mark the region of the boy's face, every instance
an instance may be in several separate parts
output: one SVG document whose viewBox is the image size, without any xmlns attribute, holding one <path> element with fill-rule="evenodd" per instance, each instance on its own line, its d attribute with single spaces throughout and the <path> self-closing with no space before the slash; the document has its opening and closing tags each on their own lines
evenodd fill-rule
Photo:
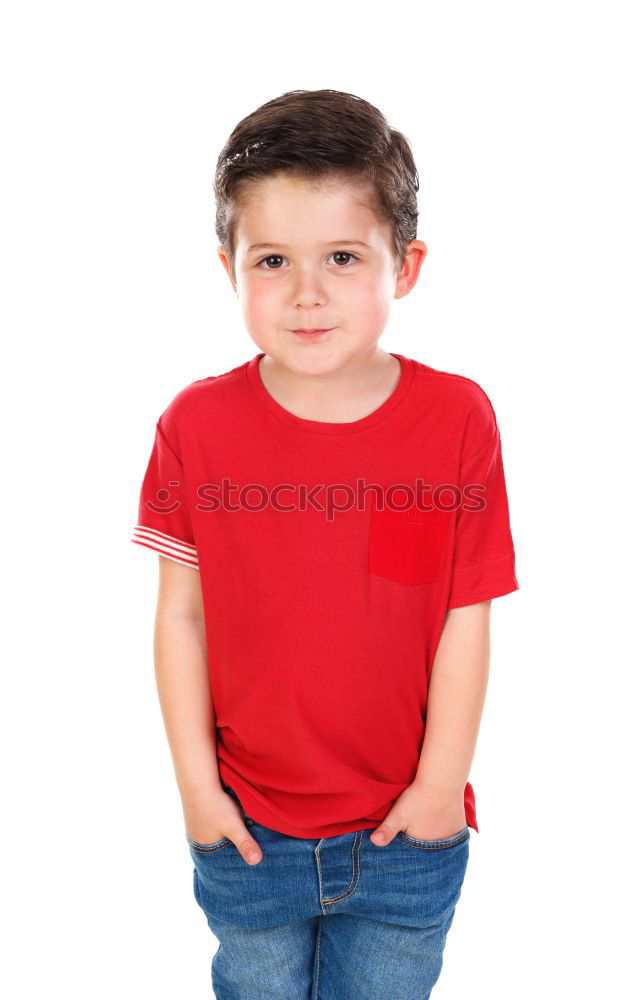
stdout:
<svg viewBox="0 0 633 1000">
<path fill-rule="evenodd" d="M 391 228 L 377 216 L 371 205 L 371 189 L 329 179 L 315 183 L 282 172 L 251 184 L 241 200 L 235 234 L 235 282 L 231 281 L 240 300 L 247 330 L 259 349 L 298 374 L 316 375 L 336 371 L 350 362 L 373 355 L 378 340 L 387 323 L 393 299 L 404 296 L 414 286 L 427 247 L 419 240 L 411 242 L 402 270 L 397 271 L 391 245 Z M 327 332 L 309 335 L 296 334 L 293 330 L 326 328 Z M 229 263 L 222 246 L 217 250 L 230 278 Z"/>
</svg>

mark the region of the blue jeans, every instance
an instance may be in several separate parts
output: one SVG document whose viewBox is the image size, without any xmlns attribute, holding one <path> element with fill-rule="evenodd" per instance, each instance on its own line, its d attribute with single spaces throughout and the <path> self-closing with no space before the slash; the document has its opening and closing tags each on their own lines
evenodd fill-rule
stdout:
<svg viewBox="0 0 633 1000">
<path fill-rule="evenodd" d="M 469 826 L 442 840 L 420 840 L 399 832 L 385 848 L 374 845 L 368 837 L 375 826 L 352 833 L 318 839 L 295 838 L 270 829 L 248 817 L 241 806 L 244 823 L 262 849 L 262 861 L 252 866 L 246 863 L 228 837 L 211 844 L 200 844 L 186 834 L 193 863 L 194 896 L 219 944 L 211 963 L 211 979 L 216 1000 L 365 1000 L 388 997 L 392 1000 L 427 1000 L 441 972 L 445 942 L 461 891 L 469 854 Z M 233 788 L 224 788 L 240 803 Z"/>
</svg>

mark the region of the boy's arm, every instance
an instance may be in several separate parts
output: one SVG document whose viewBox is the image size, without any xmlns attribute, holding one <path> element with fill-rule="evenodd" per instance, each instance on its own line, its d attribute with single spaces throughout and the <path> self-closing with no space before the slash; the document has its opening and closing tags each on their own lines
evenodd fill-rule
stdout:
<svg viewBox="0 0 633 1000">
<path fill-rule="evenodd" d="M 449 610 L 434 660 L 428 695 L 426 725 L 422 751 L 415 783 L 429 792 L 456 796 L 462 807 L 464 790 L 474 756 L 487 687 L 490 657 L 490 618 L 491 600 Z"/>
<path fill-rule="evenodd" d="M 183 800 L 195 796 L 202 791 L 221 787 L 217 764 L 215 740 L 215 718 L 209 685 L 205 630 L 199 572 L 159 555 L 159 586 L 154 633 L 154 656 L 156 680 L 161 709 L 174 765 L 177 783 Z"/>
<path fill-rule="evenodd" d="M 426 726 L 418 770 L 414 781 L 398 798 L 387 816 L 371 835 L 371 840 L 384 846 L 401 830 L 415 838 L 433 839 L 451 836 L 465 825 L 464 791 L 475 750 L 487 686 L 490 655 L 490 600 L 449 610 L 433 664 L 427 702 Z M 385 834 L 384 840 L 379 839 L 379 830 Z"/>
<path fill-rule="evenodd" d="M 154 655 L 156 679 L 160 704 L 182 802 L 186 829 L 193 839 L 203 843 L 212 843 L 228 835 L 245 859 L 258 845 L 245 826 L 237 803 L 223 790 L 217 766 L 215 716 L 209 681 L 204 618 L 199 570 L 159 555 L 159 587 L 154 634 Z"/>
</svg>

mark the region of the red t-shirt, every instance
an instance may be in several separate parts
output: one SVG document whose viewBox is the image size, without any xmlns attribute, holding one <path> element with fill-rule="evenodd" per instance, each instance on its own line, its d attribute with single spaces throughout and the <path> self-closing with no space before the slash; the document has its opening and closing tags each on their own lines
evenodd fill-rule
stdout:
<svg viewBox="0 0 633 1000">
<path fill-rule="evenodd" d="M 330 423 L 296 417 L 274 400 L 261 381 L 258 355 L 226 373 L 197 380 L 178 392 L 158 420 L 153 448 L 143 483 L 133 541 L 199 570 L 204 606 L 210 685 L 216 717 L 217 755 L 221 781 L 235 789 L 249 817 L 277 831 L 300 838 L 329 837 L 380 825 L 401 792 L 415 779 L 424 738 L 428 682 L 447 610 L 501 596 L 518 589 L 498 426 L 491 403 L 479 385 L 466 377 L 440 371 L 396 353 L 402 374 L 393 394 L 374 412 L 354 422 Z M 477 830 L 474 790 L 468 781 L 464 794 L 467 824 Z"/>
</svg>

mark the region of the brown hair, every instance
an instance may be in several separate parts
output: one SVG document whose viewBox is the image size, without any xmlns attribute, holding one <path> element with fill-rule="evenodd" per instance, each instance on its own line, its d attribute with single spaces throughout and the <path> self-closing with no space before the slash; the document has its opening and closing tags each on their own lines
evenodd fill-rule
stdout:
<svg viewBox="0 0 633 1000">
<path fill-rule="evenodd" d="M 374 186 L 376 213 L 391 225 L 394 257 L 400 271 L 408 243 L 417 236 L 419 178 L 408 139 L 401 133 L 391 128 L 382 113 L 366 100 L 349 93 L 326 89 L 289 91 L 262 105 L 236 125 L 218 157 L 213 185 L 216 202 L 216 235 L 224 247 L 234 278 L 235 234 L 240 195 L 250 180 L 257 180 L 283 171 L 307 178 L 328 178 L 370 182 Z"/>
</svg>

